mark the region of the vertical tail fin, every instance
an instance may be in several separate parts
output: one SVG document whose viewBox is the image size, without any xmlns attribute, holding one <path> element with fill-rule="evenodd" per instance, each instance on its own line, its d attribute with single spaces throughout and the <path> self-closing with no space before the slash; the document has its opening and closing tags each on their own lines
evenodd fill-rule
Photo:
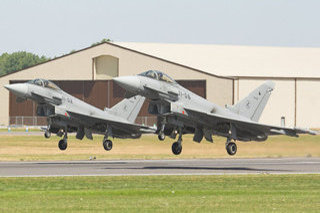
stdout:
<svg viewBox="0 0 320 213">
<path fill-rule="evenodd" d="M 229 107 L 227 108 L 234 112 L 246 117 L 249 118 L 254 121 L 258 121 L 264 109 L 271 94 L 271 91 L 274 89 L 275 83 L 271 81 L 266 81 L 266 82 L 257 88 L 253 91 L 245 98 L 240 101 L 235 105 Z"/>
<path fill-rule="evenodd" d="M 112 107 L 110 110 L 112 112 L 117 115 L 122 117 L 126 119 L 130 122 L 133 123 L 137 117 L 143 104 L 146 98 L 139 95 L 137 95 L 128 99 L 125 99 L 120 102 Z"/>
</svg>

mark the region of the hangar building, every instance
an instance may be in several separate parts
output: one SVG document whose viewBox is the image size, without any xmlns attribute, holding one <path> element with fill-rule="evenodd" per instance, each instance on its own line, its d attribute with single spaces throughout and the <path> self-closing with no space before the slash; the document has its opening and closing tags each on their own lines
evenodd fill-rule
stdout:
<svg viewBox="0 0 320 213">
<path fill-rule="evenodd" d="M 9 83 L 22 82 L 36 78 L 45 78 L 53 81 L 65 91 L 83 100 L 100 108 L 111 107 L 123 98 L 124 91 L 111 80 L 113 77 L 137 74 L 150 69 L 161 70 L 177 80 L 182 85 L 213 102 L 223 106 L 227 104 L 231 105 L 247 95 L 252 90 L 260 84 L 269 79 L 275 81 L 276 87 L 261 118 L 261 122 L 279 125 L 281 116 L 286 117 L 286 126 L 296 126 L 316 128 L 320 127 L 319 115 L 320 111 L 320 102 L 318 95 L 320 88 L 320 48 L 300 48 L 212 45 L 177 44 L 141 43 L 117 43 L 104 43 L 77 51 L 29 68 L 11 73 L 0 77 L 0 98 L 1 102 L 0 115 L 0 125 L 45 125 L 45 119 L 35 116 L 36 106 L 31 101 L 17 103 L 14 96 L 2 86 Z M 155 124 L 155 119 L 147 113 L 147 105 L 145 104 L 139 115 L 137 122 L 149 125 Z"/>
</svg>

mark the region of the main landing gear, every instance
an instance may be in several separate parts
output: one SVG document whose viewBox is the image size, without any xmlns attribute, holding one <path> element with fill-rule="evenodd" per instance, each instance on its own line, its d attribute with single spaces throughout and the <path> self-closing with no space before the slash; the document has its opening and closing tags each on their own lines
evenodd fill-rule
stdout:
<svg viewBox="0 0 320 213">
<path fill-rule="evenodd" d="M 161 141 L 165 140 L 165 136 L 164 132 L 165 124 L 161 124 L 161 127 L 158 135 L 158 139 Z"/>
<path fill-rule="evenodd" d="M 232 140 L 228 138 L 226 142 L 226 149 L 228 154 L 231 155 L 231 156 L 236 154 L 237 150 L 237 145 L 233 142 L 230 141 Z"/>
<path fill-rule="evenodd" d="M 59 141 L 58 146 L 61 151 L 62 149 L 62 151 L 67 149 L 67 130 L 65 130 L 64 134 L 64 138 Z"/>
<path fill-rule="evenodd" d="M 158 139 L 161 141 L 165 140 L 165 134 L 162 132 L 161 131 L 158 135 Z"/>
<path fill-rule="evenodd" d="M 182 150 L 182 129 L 180 129 L 179 132 L 179 136 L 178 141 L 173 143 L 172 146 L 172 150 L 173 154 L 177 155 L 181 154 Z"/>
<path fill-rule="evenodd" d="M 51 132 L 49 130 L 45 130 L 44 135 L 44 137 L 48 139 L 49 138 L 51 137 Z"/>
<path fill-rule="evenodd" d="M 104 137 L 103 142 L 103 146 L 106 151 L 110 151 L 111 150 L 113 146 L 113 142 L 112 141 L 107 139 L 107 137 Z"/>
</svg>

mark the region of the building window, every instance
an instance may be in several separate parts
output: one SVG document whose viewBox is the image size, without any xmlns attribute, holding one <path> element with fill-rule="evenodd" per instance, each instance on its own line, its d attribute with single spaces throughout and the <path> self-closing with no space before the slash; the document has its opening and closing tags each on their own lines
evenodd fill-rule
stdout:
<svg viewBox="0 0 320 213">
<path fill-rule="evenodd" d="M 95 79 L 110 79 L 114 77 L 117 77 L 118 75 L 119 59 L 115 57 L 108 55 L 104 55 L 94 58 L 95 77 Z"/>
</svg>

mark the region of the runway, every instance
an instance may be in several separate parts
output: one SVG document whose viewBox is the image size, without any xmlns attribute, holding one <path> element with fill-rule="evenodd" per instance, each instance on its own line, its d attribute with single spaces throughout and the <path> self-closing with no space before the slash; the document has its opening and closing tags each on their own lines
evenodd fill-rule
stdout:
<svg viewBox="0 0 320 213">
<path fill-rule="evenodd" d="M 44 132 L 40 131 L 31 131 L 27 132 L 23 131 L 12 131 L 10 132 L 6 131 L 2 131 L 1 133 L 0 131 L 0 136 L 43 136 L 44 134 Z"/>
<path fill-rule="evenodd" d="M 275 159 L 200 159 L 176 160 L 119 160 L 97 161 L 71 161 L 39 162 L 0 162 L 0 177 L 18 177 L 59 176 L 113 176 L 136 175 L 212 175 L 235 174 L 259 174 L 263 173 L 274 174 L 300 174 L 305 173 L 320 174 L 320 158 L 283 158 Z"/>
</svg>

